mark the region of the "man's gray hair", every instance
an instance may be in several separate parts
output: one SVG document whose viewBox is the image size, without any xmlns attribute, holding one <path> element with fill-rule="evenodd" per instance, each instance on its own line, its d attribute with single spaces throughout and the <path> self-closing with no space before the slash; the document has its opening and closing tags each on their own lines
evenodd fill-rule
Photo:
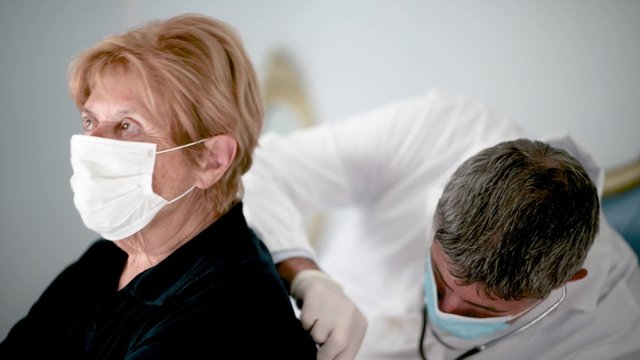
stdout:
<svg viewBox="0 0 640 360">
<path fill-rule="evenodd" d="M 566 282 L 580 269 L 597 233 L 600 209 L 597 189 L 580 162 L 563 150 L 557 149 L 539 141 L 519 139 L 500 143 L 482 151 L 465 161 L 456 171 L 446 186 L 436 208 L 434 240 L 440 244 L 448 259 L 448 266 L 461 285 L 478 283 L 486 296 L 508 300 L 531 298 L 541 299 Z"/>
</svg>

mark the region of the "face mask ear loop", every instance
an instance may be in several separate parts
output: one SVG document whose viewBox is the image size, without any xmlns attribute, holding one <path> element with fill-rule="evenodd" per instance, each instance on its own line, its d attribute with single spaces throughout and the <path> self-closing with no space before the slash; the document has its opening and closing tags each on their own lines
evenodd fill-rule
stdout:
<svg viewBox="0 0 640 360">
<path fill-rule="evenodd" d="M 210 138 L 206 138 L 194 142 L 179 146 L 159 151 L 156 151 L 156 155 L 181 149 L 194 145 L 204 142 Z M 196 186 L 194 185 L 182 194 L 175 198 L 171 200 L 166 202 L 167 205 L 177 201 L 179 200 L 191 192 Z"/>
<path fill-rule="evenodd" d="M 156 155 L 178 150 L 198 144 L 206 141 L 209 138 L 205 138 L 194 142 L 179 146 L 159 151 L 156 151 Z M 193 190 L 196 186 L 194 185 L 182 194 L 175 198 L 171 200 L 166 202 L 167 205 L 177 201 L 184 197 L 185 196 Z"/>
<path fill-rule="evenodd" d="M 182 194 L 175 198 L 171 200 L 166 202 L 166 205 L 170 204 L 179 200 L 184 197 L 188 194 L 194 189 L 197 187 L 194 185 L 191 187 L 186 191 Z"/>
<path fill-rule="evenodd" d="M 160 154 L 173 151 L 178 150 L 194 145 L 201 143 L 209 139 L 207 138 L 206 138 L 194 142 L 179 146 L 163 150 L 159 151 L 156 151 L 156 154 Z"/>
</svg>

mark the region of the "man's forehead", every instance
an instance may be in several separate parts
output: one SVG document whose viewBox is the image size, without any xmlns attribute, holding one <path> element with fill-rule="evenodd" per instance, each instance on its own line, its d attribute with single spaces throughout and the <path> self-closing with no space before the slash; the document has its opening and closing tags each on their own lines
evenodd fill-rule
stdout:
<svg viewBox="0 0 640 360">
<path fill-rule="evenodd" d="M 529 299 L 510 301 L 487 296 L 485 292 L 482 284 L 477 283 L 466 285 L 461 285 L 458 279 L 453 274 L 448 264 L 449 260 L 438 241 L 434 240 L 430 246 L 430 253 L 432 257 L 432 268 L 436 277 L 441 276 L 443 281 L 451 290 L 456 292 L 462 298 L 465 303 L 478 308 L 496 313 L 509 313 L 523 306 L 529 306 L 533 300 Z"/>
</svg>

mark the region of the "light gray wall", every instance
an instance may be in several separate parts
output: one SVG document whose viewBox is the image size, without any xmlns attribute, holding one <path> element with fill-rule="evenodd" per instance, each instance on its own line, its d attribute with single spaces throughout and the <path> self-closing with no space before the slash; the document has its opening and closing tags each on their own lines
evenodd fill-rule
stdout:
<svg viewBox="0 0 640 360">
<path fill-rule="evenodd" d="M 479 97 L 518 122 L 533 136 L 568 130 L 589 147 L 608 169 L 640 156 L 640 70 L 640 2 L 572 0 L 490 1 L 346 1 L 332 0 L 309 2 L 291 0 L 257 1 L 241 0 L 195 1 L 156 1 L 150 0 L 105 2 L 76 0 L 60 2 L 28 0 L 0 2 L 0 113 L 3 117 L 0 135 L 0 340 L 59 271 L 82 252 L 96 236 L 84 228 L 71 202 L 68 138 L 80 129 L 79 117 L 66 92 L 66 69 L 71 56 L 108 34 L 151 18 L 164 17 L 186 11 L 200 11 L 227 21 L 238 29 L 260 73 L 264 70 L 268 53 L 275 47 L 284 47 L 292 54 L 301 69 L 318 118 L 329 122 L 382 104 L 438 87 Z"/>
<path fill-rule="evenodd" d="M 0 339 L 4 339 L 10 327 L 27 312 L 30 306 L 58 272 L 81 253 L 95 235 L 84 228 L 73 206 L 69 180 L 71 173 L 69 161 L 69 137 L 81 129 L 80 118 L 68 95 L 66 81 L 68 63 L 74 54 L 87 47 L 118 27 L 122 6 L 117 2 L 105 2 L 77 0 L 57 1 L 1 1 L 0 9 L 0 136 Z"/>
</svg>

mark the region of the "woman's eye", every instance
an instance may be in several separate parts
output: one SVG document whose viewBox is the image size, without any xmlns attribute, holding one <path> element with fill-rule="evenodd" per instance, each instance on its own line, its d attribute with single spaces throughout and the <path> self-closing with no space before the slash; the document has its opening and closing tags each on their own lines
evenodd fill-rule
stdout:
<svg viewBox="0 0 640 360">
<path fill-rule="evenodd" d="M 83 128 L 85 131 L 89 131 L 94 129 L 95 128 L 95 124 L 96 122 L 92 119 L 87 118 L 83 119 Z"/>
<path fill-rule="evenodd" d="M 135 122 L 126 119 L 121 121 L 120 126 L 120 131 L 127 133 L 135 133 L 139 131 L 139 129 Z"/>
</svg>

